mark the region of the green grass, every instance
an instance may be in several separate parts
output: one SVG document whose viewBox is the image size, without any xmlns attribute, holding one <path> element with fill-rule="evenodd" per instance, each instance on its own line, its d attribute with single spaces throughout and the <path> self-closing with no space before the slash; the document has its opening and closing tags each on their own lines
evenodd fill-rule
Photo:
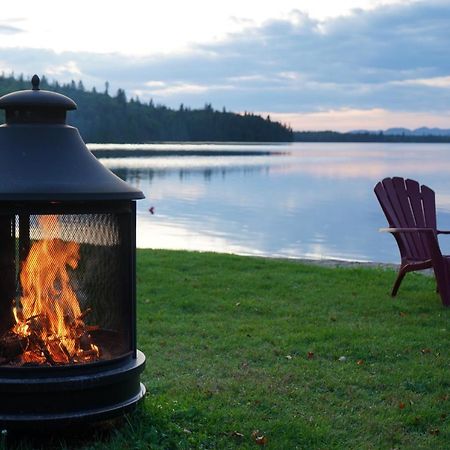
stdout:
<svg viewBox="0 0 450 450">
<path fill-rule="evenodd" d="M 396 273 L 390 270 L 359 268 L 327 268 L 293 262 L 207 253 L 159 251 L 138 251 L 138 344 L 147 357 L 147 366 L 142 378 L 148 393 L 141 407 L 118 427 L 111 426 L 83 439 L 53 438 L 53 448 L 114 449 L 259 449 L 255 436 L 263 437 L 266 449 L 448 449 L 450 445 L 450 405 L 449 310 L 442 307 L 431 277 L 415 274 L 407 275 L 396 300 L 388 296 Z M 8 448 L 40 448 L 35 440 L 9 437 Z"/>
</svg>

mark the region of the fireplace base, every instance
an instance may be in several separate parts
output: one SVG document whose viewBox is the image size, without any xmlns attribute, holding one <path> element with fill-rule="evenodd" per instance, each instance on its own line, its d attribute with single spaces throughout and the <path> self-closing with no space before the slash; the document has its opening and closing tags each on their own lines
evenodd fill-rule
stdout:
<svg viewBox="0 0 450 450">
<path fill-rule="evenodd" d="M 7 428 L 33 427 L 42 429 L 46 425 L 59 425 L 66 426 L 76 422 L 106 420 L 133 409 L 137 403 L 145 395 L 145 387 L 140 381 L 140 375 L 145 365 L 145 355 L 137 349 L 136 359 L 130 355 L 120 360 L 100 365 L 38 368 L 26 367 L 0 369 L 0 427 Z"/>
</svg>

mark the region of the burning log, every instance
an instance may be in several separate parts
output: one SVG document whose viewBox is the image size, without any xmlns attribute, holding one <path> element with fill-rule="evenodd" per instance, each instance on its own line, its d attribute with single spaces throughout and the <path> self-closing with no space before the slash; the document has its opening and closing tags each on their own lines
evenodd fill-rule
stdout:
<svg viewBox="0 0 450 450">
<path fill-rule="evenodd" d="M 86 330 L 82 333 L 77 342 L 77 351 L 72 355 L 62 341 L 56 336 L 48 336 L 46 340 L 41 337 L 42 327 L 33 322 L 33 327 L 29 327 L 29 333 L 26 337 L 11 331 L 8 332 L 0 338 L 0 364 L 12 363 L 19 364 L 28 364 L 50 365 L 54 366 L 63 364 L 89 362 L 98 360 L 100 355 L 98 347 L 93 344 L 91 337 Z"/>
<path fill-rule="evenodd" d="M 41 361 L 43 360 L 51 365 L 56 365 L 56 361 L 50 352 L 45 343 L 36 333 L 30 334 L 29 341 L 30 345 L 29 346 L 29 352 L 27 353 L 32 353 L 36 355 L 36 359 Z M 28 362 L 36 362 L 34 361 L 25 361 Z"/>
<path fill-rule="evenodd" d="M 4 359 L 8 362 L 16 358 L 24 352 L 28 345 L 28 338 L 16 334 L 10 331 L 3 335 L 0 339 L 0 357 Z"/>
</svg>

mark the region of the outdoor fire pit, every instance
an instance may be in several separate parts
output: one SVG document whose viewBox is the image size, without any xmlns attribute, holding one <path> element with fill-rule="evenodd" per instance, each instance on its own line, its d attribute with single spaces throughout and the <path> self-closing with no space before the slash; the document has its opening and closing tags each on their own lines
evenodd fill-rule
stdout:
<svg viewBox="0 0 450 450">
<path fill-rule="evenodd" d="M 60 94 L 39 89 L 39 78 L 35 75 L 32 81 L 34 89 L 11 93 L 0 98 L 0 108 L 5 110 L 6 124 L 0 127 L 0 425 L 4 428 L 33 424 L 65 423 L 73 421 L 105 419 L 122 413 L 132 408 L 146 392 L 139 378 L 145 364 L 145 357 L 136 347 L 135 276 L 135 200 L 144 197 L 141 191 L 134 189 L 105 168 L 87 149 L 76 128 L 66 125 L 66 111 L 76 109 L 76 104 L 69 98 Z"/>
</svg>

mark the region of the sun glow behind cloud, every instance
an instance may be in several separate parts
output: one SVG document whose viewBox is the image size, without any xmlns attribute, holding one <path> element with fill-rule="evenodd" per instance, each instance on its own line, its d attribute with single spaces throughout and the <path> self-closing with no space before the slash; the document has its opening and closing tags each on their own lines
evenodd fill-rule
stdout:
<svg viewBox="0 0 450 450">
<path fill-rule="evenodd" d="M 0 27 L 3 47 L 24 47 L 52 49 L 58 52 L 69 51 L 120 53 L 139 56 L 159 53 L 188 51 L 192 44 L 214 42 L 250 27 L 260 26 L 266 21 L 279 19 L 296 21 L 299 17 L 291 14 L 295 10 L 304 12 L 313 18 L 321 20 L 350 13 L 354 8 L 370 9 L 384 4 L 402 3 L 406 0 L 341 0 L 337 2 L 330 0 L 279 0 L 275 2 L 263 2 L 256 0 L 229 0 L 225 2 L 212 2 L 208 0 L 192 0 L 188 2 L 180 0 L 168 0 L 156 3 L 143 0 L 129 0 L 125 3 L 100 1 L 92 2 L 81 0 L 70 6 L 70 10 L 57 6 L 52 0 L 41 0 L 38 5 L 34 1 L 27 0 L 19 2 L 7 2 L 2 5 L 2 20 Z"/>
<path fill-rule="evenodd" d="M 345 132 L 359 129 L 374 130 L 383 130 L 394 127 L 404 127 L 412 129 L 418 128 L 424 126 L 432 127 L 449 128 L 450 120 L 450 110 L 436 114 L 429 112 L 416 112 L 400 111 L 396 112 L 378 108 L 370 109 L 349 109 L 345 108 L 318 112 L 304 113 L 271 113 L 271 117 L 291 126 L 296 130 L 331 130 Z M 261 112 L 264 116 L 268 114 L 267 112 Z"/>
</svg>

